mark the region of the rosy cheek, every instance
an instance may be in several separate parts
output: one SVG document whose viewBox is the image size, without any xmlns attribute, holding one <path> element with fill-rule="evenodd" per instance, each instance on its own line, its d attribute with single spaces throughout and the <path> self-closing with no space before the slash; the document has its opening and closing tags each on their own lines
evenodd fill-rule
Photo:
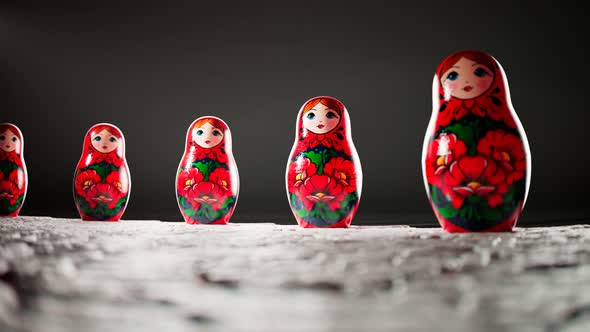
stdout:
<svg viewBox="0 0 590 332">
<path fill-rule="evenodd" d="M 459 83 L 457 82 L 452 82 L 447 84 L 447 89 L 451 92 L 453 92 L 457 90 L 459 86 Z"/>
</svg>

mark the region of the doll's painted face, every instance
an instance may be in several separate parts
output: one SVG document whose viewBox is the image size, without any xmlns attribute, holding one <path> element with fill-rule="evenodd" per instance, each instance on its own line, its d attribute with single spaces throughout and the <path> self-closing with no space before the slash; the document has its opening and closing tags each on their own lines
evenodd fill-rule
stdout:
<svg viewBox="0 0 590 332">
<path fill-rule="evenodd" d="M 339 124 L 340 120 L 340 116 L 337 111 L 333 110 L 321 103 L 318 103 L 311 109 L 304 114 L 303 115 L 303 126 L 308 130 L 316 134 L 324 134 L 329 132 L 335 128 Z"/>
<path fill-rule="evenodd" d="M 113 151 L 118 147 L 120 143 L 118 138 L 105 129 L 98 133 L 91 136 L 92 146 L 98 151 L 102 153 L 109 153 Z"/>
<path fill-rule="evenodd" d="M 215 127 L 209 123 L 206 123 L 201 126 L 193 129 L 192 136 L 194 142 L 200 146 L 204 148 L 212 148 L 220 144 L 224 136 L 223 131 Z"/>
<path fill-rule="evenodd" d="M 462 57 L 459 61 L 457 61 L 454 65 L 441 75 L 440 81 L 447 97 L 449 95 L 459 99 L 470 99 L 478 97 L 488 90 L 494 80 L 494 75 L 491 69 L 474 61 Z"/>
<path fill-rule="evenodd" d="M 0 149 L 1 149 L 6 152 L 19 151 L 20 151 L 20 146 L 21 142 L 20 139 L 9 130 L 5 130 L 5 131 L 0 133 Z"/>
</svg>

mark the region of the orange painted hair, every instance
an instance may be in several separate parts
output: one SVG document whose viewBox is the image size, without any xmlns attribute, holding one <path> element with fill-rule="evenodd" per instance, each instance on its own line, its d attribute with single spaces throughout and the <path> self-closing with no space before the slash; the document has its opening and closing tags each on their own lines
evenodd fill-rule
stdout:
<svg viewBox="0 0 590 332">
<path fill-rule="evenodd" d="M 221 121 L 217 119 L 213 118 L 205 117 L 195 122 L 195 123 L 191 129 L 195 129 L 201 127 L 205 124 L 208 123 L 212 125 L 212 126 L 225 132 L 228 129 L 226 125 Z"/>
<path fill-rule="evenodd" d="M 307 113 L 309 111 L 319 103 L 320 103 L 333 110 L 337 111 L 339 115 L 342 115 L 342 111 L 344 107 L 340 102 L 335 99 L 327 97 L 318 97 L 312 99 L 306 103 L 303 109 L 303 114 Z"/>
</svg>

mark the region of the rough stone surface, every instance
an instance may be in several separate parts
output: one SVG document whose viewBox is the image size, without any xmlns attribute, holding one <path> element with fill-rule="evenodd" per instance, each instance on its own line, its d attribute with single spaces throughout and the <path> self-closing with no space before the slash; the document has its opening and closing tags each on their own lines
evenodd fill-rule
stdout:
<svg viewBox="0 0 590 332">
<path fill-rule="evenodd" d="M 392 226 L 359 227 L 333 230 L 311 230 L 272 224 L 235 224 L 224 226 L 201 226 L 153 221 L 125 221 L 118 224 L 38 217 L 0 218 L 0 331 L 338 331 L 444 330 L 455 331 L 590 331 L 590 225 L 543 228 L 521 228 L 513 233 L 477 234 L 447 234 L 440 230 Z"/>
</svg>

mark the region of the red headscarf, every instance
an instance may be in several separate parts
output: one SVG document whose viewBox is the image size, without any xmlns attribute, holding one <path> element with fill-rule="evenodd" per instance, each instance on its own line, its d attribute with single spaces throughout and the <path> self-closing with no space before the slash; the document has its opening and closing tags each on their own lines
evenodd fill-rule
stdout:
<svg viewBox="0 0 590 332">
<path fill-rule="evenodd" d="M 219 118 L 212 116 L 203 116 L 194 121 L 190 126 L 187 132 L 186 139 L 185 154 L 183 158 L 183 164 L 185 164 L 189 158 L 193 160 L 201 160 L 207 158 L 223 163 L 228 163 L 228 158 L 227 153 L 231 153 L 232 142 L 231 137 L 231 133 L 227 124 Z M 223 132 L 223 138 L 221 142 L 212 148 L 205 148 L 198 145 L 193 139 L 193 131 L 207 123 L 211 124 L 214 127 Z"/>
<path fill-rule="evenodd" d="M 343 104 L 338 100 L 334 98 L 326 96 L 321 96 L 310 99 L 306 102 L 300 110 L 297 119 L 296 145 L 291 157 L 300 152 L 308 148 L 314 148 L 321 145 L 327 148 L 332 148 L 336 150 L 343 151 L 350 156 L 352 152 L 349 144 L 350 140 L 350 135 L 349 116 L 347 111 Z M 337 126 L 329 132 L 324 134 L 316 134 L 303 127 L 303 116 L 319 103 L 338 113 L 340 120 Z"/>
<path fill-rule="evenodd" d="M 121 167 L 124 163 L 125 149 L 125 142 L 124 137 L 119 128 L 111 124 L 103 123 L 92 126 L 85 135 L 82 160 L 84 160 L 84 165 L 87 166 L 105 161 L 117 167 Z M 116 149 L 108 153 L 102 153 L 94 148 L 91 141 L 93 136 L 103 131 L 104 130 L 108 131 L 111 134 L 116 137 L 119 143 Z"/>
<path fill-rule="evenodd" d="M 438 96 L 437 101 L 433 99 L 434 107 L 438 109 L 438 116 L 437 127 L 445 126 L 449 124 L 453 119 L 458 120 L 470 113 L 482 118 L 486 116 L 496 121 L 504 121 L 506 125 L 512 128 L 516 128 L 516 124 L 512 116 L 512 107 L 510 103 L 508 85 L 503 71 L 496 59 L 483 52 L 475 50 L 465 50 L 453 54 L 447 57 L 440 65 L 437 71 L 433 84 L 433 94 L 438 92 Z M 485 66 L 493 72 L 494 80 L 489 88 L 479 96 L 471 99 L 458 99 L 445 92 L 440 80 L 443 74 L 451 67 L 458 62 L 461 58 L 465 58 Z"/>
<path fill-rule="evenodd" d="M 23 136 L 19 128 L 13 124 L 7 123 L 2 123 L 0 126 L 0 134 L 8 130 L 20 140 L 20 143 L 17 150 L 9 152 L 3 151 L 5 150 L 0 149 L 0 161 L 7 160 L 19 166 L 19 167 L 23 167 L 22 159 L 21 158 L 23 151 L 24 142 L 23 141 Z"/>
</svg>

